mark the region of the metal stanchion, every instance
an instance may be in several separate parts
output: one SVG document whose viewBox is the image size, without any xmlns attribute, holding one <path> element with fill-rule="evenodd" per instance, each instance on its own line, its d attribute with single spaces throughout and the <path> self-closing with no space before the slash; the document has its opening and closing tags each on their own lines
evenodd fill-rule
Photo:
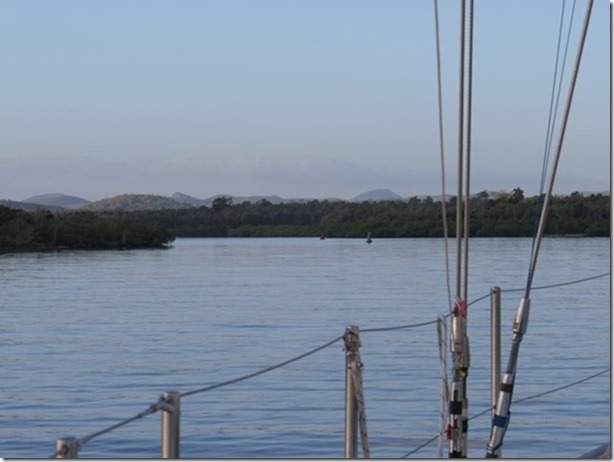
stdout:
<svg viewBox="0 0 614 462">
<path fill-rule="evenodd" d="M 71 459 L 74 458 L 78 458 L 79 442 L 76 438 L 72 437 L 68 437 L 64 438 L 58 439 L 57 438 L 55 447 L 56 451 L 56 458 L 67 458 Z"/>
<path fill-rule="evenodd" d="M 499 393 L 501 386 L 501 288 L 496 286 L 491 288 L 491 401 L 492 411 L 491 415 L 494 419 L 495 414 L 495 410 Z M 496 457 L 501 457 L 501 448 L 496 451 Z"/>
<path fill-rule="evenodd" d="M 179 458 L 180 450 L 180 393 L 176 392 L 166 392 L 162 394 L 162 400 L 166 402 L 161 407 L 162 412 L 161 417 L 162 421 L 161 442 L 161 458 Z"/>
<path fill-rule="evenodd" d="M 359 334 L 359 326 L 348 326 L 345 331 L 344 338 L 346 353 L 346 372 L 345 377 L 346 381 L 345 398 L 345 444 L 344 457 L 354 459 L 357 454 L 358 432 L 358 408 L 352 372 L 352 362 L 356 360 L 356 354 L 360 345 Z"/>
<path fill-rule="evenodd" d="M 496 405 L 498 394 L 500 389 L 501 373 L 501 288 L 494 286 L 491 290 L 491 402 L 492 406 Z"/>
</svg>

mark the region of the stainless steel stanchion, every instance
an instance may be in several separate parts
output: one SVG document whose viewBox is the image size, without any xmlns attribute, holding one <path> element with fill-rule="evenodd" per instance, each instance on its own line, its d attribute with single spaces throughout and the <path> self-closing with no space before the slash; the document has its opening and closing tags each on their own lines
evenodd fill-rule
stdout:
<svg viewBox="0 0 614 462">
<path fill-rule="evenodd" d="M 497 401 L 501 386 L 501 288 L 496 286 L 491 288 L 491 404 L 492 408 L 491 417 L 494 418 Z M 496 457 L 501 457 L 501 447 L 496 450 Z"/>
<path fill-rule="evenodd" d="M 493 407 L 496 406 L 497 399 L 500 388 L 501 376 L 501 288 L 494 286 L 491 290 L 491 403 Z"/>
<path fill-rule="evenodd" d="M 352 362 L 356 360 L 356 354 L 360 345 L 359 334 L 359 326 L 348 326 L 345 331 L 344 338 L 346 353 L 346 368 L 345 381 L 346 385 L 345 394 L 345 442 L 344 457 L 354 459 L 357 454 L 358 432 L 358 408 L 354 384 L 353 385 Z"/>
<path fill-rule="evenodd" d="M 161 442 L 161 458 L 179 458 L 180 450 L 180 393 L 176 392 L 166 392 L 162 394 L 162 400 L 166 402 L 161 407 L 162 412 L 161 417 L 162 421 Z"/>
<path fill-rule="evenodd" d="M 65 438 L 57 439 L 55 447 L 56 451 L 56 458 L 68 458 L 66 459 L 78 458 L 79 442 L 76 438 L 72 437 L 67 437 Z"/>
</svg>

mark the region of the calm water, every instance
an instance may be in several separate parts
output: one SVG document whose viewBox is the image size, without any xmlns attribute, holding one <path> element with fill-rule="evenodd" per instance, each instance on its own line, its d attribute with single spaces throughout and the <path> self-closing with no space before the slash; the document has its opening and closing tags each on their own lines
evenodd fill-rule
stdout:
<svg viewBox="0 0 614 462">
<path fill-rule="evenodd" d="M 370 247 L 362 239 L 178 239 L 171 250 L 107 252 L 73 252 L 0 255 L 0 280 L 2 285 L 0 337 L 3 397 L 0 401 L 0 457 L 50 457 L 57 437 L 84 437 L 145 410 L 165 390 L 184 392 L 249 374 L 304 353 L 342 335 L 348 323 L 367 329 L 426 322 L 447 311 L 442 240 L 421 239 L 376 240 Z M 311 356 L 247 381 L 182 399 L 181 456 L 201 458 L 334 458 L 343 457 L 344 352 L 340 341 Z M 439 365 L 435 325 L 420 328 L 361 334 L 365 393 L 372 458 L 398 458 L 437 434 L 439 399 Z M 610 277 L 604 277 L 580 284 L 533 292 L 530 324 L 521 348 L 514 398 L 518 399 L 560 387 L 610 367 Z M 576 457 L 610 440 L 610 373 L 605 374 L 580 385 L 512 406 L 512 418 L 503 449 L 504 457 Z M 477 239 L 471 241 L 470 301 L 487 294 L 491 286 L 513 289 L 524 287 L 531 243 L 529 239 Z M 552 238 L 543 241 L 534 287 L 595 276 L 610 271 L 610 239 Z M 101 458 L 159 457 L 160 414 L 156 413 L 86 443 L 79 456 Z M 469 379 L 469 415 L 475 415 L 489 407 L 489 301 L 485 300 L 470 306 L 469 325 L 473 363 Z M 470 457 L 483 457 L 490 424 L 488 414 L 470 421 Z M 503 293 L 503 365 L 508 357 L 512 323 L 520 293 Z M 436 444 L 416 452 L 412 457 L 436 457 Z"/>
</svg>

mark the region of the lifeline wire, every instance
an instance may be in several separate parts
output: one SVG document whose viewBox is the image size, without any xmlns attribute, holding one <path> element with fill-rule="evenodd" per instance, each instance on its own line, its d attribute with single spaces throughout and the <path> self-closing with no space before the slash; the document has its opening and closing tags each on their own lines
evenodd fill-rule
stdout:
<svg viewBox="0 0 614 462">
<path fill-rule="evenodd" d="M 344 336 L 339 336 L 331 341 L 308 352 L 276 365 L 251 374 L 221 383 L 213 385 L 181 394 L 180 397 L 183 397 L 237 383 L 273 370 L 299 360 L 326 348 L 342 339 Z M 94 438 L 100 436 L 160 410 L 165 401 L 161 397 L 157 402 L 150 405 L 146 410 L 120 422 L 104 429 L 90 434 L 78 440 L 79 444 L 82 445 Z M 420 327 L 437 323 L 438 319 L 433 321 L 389 327 L 365 329 L 361 331 L 363 333 L 368 332 L 372 333 L 405 329 Z M 537 287 L 533 289 L 544 289 L 574 284 L 589 281 L 609 275 L 611 273 L 607 272 L 599 275 L 552 285 Z M 555 391 L 577 384 L 595 377 L 608 371 L 609 369 L 606 370 L 585 379 L 583 379 L 570 385 L 556 389 Z M 490 297 L 489 293 L 468 303 L 469 306 Z M 54 453 L 50 458 L 55 458 L 67 449 L 63 448 Z M 524 289 L 510 289 L 501 291 L 504 292 L 520 291 Z M 518 402 L 534 398 L 529 397 L 513 402 Z M 553 391 L 540 394 L 535 396 L 542 396 Z M 448 313 L 444 318 L 448 317 L 452 314 Z M 438 438 L 436 437 L 426 444 Z"/>
<path fill-rule="evenodd" d="M 180 397 L 184 397 L 219 388 L 224 386 L 233 384 L 255 377 L 279 368 L 299 360 L 320 351 L 337 342 L 343 339 L 343 336 L 339 336 L 333 340 L 323 345 L 303 354 L 268 368 L 240 377 L 224 382 L 205 387 L 180 394 Z"/>
<path fill-rule="evenodd" d="M 99 431 L 90 434 L 77 440 L 79 447 L 81 447 L 87 442 L 94 438 L 110 432 L 114 430 L 155 412 L 159 410 L 162 403 L 162 398 L 155 403 L 150 405 L 146 410 L 139 413 L 118 423 Z M 56 458 L 60 455 L 65 455 L 68 449 L 64 446 L 49 458 Z"/>
<path fill-rule="evenodd" d="M 559 387 L 512 401 L 512 404 L 517 404 L 560 391 L 566 389 L 570 388 L 579 384 L 586 382 L 606 373 L 610 371 L 610 367 L 584 378 Z M 400 457 L 402 458 L 406 458 L 435 441 L 438 437 L 438 435 L 421 444 L 409 452 Z M 493 405 L 483 411 L 471 417 L 469 420 L 473 420 L 486 414 L 492 411 Z"/>
<path fill-rule="evenodd" d="M 596 279 L 610 275 L 610 272 L 606 272 L 598 275 L 576 280 L 566 282 L 547 285 L 541 286 L 532 287 L 532 290 L 536 290 L 554 288 L 564 286 L 571 285 Z M 519 292 L 525 290 L 524 288 L 520 288 L 516 289 L 502 289 L 502 292 Z"/>
</svg>

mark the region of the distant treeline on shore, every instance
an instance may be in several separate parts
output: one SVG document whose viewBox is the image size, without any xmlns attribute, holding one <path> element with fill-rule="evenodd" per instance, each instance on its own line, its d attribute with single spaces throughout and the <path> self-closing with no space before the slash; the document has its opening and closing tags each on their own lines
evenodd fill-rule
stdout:
<svg viewBox="0 0 614 462">
<path fill-rule="evenodd" d="M 442 237 L 444 233 L 442 214 L 442 203 L 431 198 L 373 202 L 313 201 L 302 203 L 273 204 L 265 200 L 233 204 L 230 197 L 219 197 L 208 207 L 141 211 L 67 212 L 52 212 L 46 211 L 28 212 L 0 207 L 0 249 L 73 248 L 127 248 L 168 246 L 176 237 L 298 237 L 319 236 L 343 238 L 365 237 L 368 233 L 379 238 Z M 509 194 L 491 198 L 486 192 L 475 195 L 469 202 L 471 237 L 512 237 L 533 236 L 536 227 L 537 212 L 541 207 L 541 199 L 537 196 L 525 198 L 522 190 L 517 188 Z M 551 203 L 545 233 L 551 235 L 610 236 L 610 196 L 599 194 L 584 196 L 578 192 L 567 196 L 555 196 Z M 451 197 L 445 205 L 449 236 L 455 235 L 456 197 Z"/>
<path fill-rule="evenodd" d="M 366 236 L 369 232 L 376 237 L 440 237 L 444 235 L 442 213 L 442 203 L 431 198 L 372 202 L 313 201 L 305 203 L 293 203 L 273 204 L 265 200 L 254 203 L 233 204 L 230 198 L 220 197 L 214 201 L 212 207 L 201 207 L 197 209 L 169 210 L 134 212 L 118 215 L 151 225 L 166 226 L 174 236 L 231 237 L 260 237 L 317 236 L 350 238 Z M 474 196 L 470 201 L 470 237 L 533 236 L 538 207 L 541 203 L 539 196 L 525 198 L 521 189 L 515 189 L 512 193 L 492 199 L 485 193 Z M 610 197 L 599 194 L 588 196 L 575 193 L 568 196 L 555 197 L 551 203 L 546 234 L 564 235 L 610 236 Z M 454 236 L 456 211 L 456 197 L 451 197 L 446 204 L 446 214 L 450 236 Z"/>
<path fill-rule="evenodd" d="M 27 211 L 0 206 L 0 252 L 13 251 L 76 249 L 123 249 L 167 247 L 175 238 L 168 230 L 155 225 L 143 224 L 135 220 L 104 216 L 90 212 L 52 212 L 45 210 Z"/>
</svg>

